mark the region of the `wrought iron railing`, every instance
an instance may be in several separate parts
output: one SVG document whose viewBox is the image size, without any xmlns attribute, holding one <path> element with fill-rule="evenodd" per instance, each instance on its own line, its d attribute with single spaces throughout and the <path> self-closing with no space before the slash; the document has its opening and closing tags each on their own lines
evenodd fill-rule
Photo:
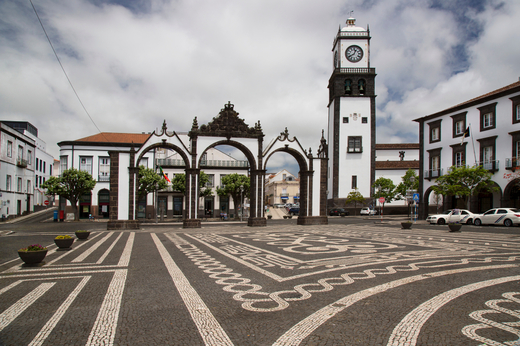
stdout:
<svg viewBox="0 0 520 346">
<path fill-rule="evenodd" d="M 443 169 L 441 168 L 442 169 L 429 170 L 425 170 L 424 173 L 424 178 L 427 179 L 432 179 L 440 177 L 443 173 Z"/>
</svg>

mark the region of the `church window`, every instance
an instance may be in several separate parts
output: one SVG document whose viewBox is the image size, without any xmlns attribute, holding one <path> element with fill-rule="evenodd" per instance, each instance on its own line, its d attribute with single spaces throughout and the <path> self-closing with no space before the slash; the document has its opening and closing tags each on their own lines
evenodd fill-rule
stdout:
<svg viewBox="0 0 520 346">
<path fill-rule="evenodd" d="M 351 185 L 352 189 L 357 189 L 357 177 L 358 176 L 354 175 L 352 177 L 352 183 Z"/>
<path fill-rule="evenodd" d="M 349 123 L 349 118 L 347 117 L 343 117 L 343 123 Z"/>
<path fill-rule="evenodd" d="M 347 149 L 348 153 L 361 153 L 362 151 L 362 137 L 360 136 L 348 136 L 348 147 Z"/>
<path fill-rule="evenodd" d="M 362 123 L 364 124 L 368 123 L 368 118 L 366 117 L 362 117 Z"/>
<path fill-rule="evenodd" d="M 350 95 L 352 92 L 352 80 L 348 79 L 346 79 L 344 84 L 344 88 L 345 94 L 346 94 Z"/>
<path fill-rule="evenodd" d="M 358 82 L 358 86 L 359 94 L 364 95 L 366 91 L 366 81 L 364 79 L 360 79 Z"/>
</svg>

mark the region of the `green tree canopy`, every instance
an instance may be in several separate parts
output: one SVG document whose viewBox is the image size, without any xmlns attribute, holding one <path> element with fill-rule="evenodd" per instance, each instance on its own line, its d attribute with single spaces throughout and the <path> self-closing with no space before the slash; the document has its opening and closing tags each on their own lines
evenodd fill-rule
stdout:
<svg viewBox="0 0 520 346">
<path fill-rule="evenodd" d="M 392 202 L 392 201 L 402 199 L 395 185 L 392 180 L 388 178 L 381 177 L 376 180 L 372 186 L 375 190 L 374 198 L 385 197 L 385 202 L 383 204 Z"/>
<path fill-rule="evenodd" d="M 66 170 L 58 177 L 51 176 L 45 183 L 41 184 L 41 187 L 47 189 L 47 194 L 58 195 L 66 199 L 70 202 L 74 211 L 76 221 L 79 221 L 79 214 L 77 206 L 77 203 L 82 195 L 90 193 L 95 186 L 97 182 L 93 179 L 92 175 L 85 171 L 76 170 L 75 168 L 71 168 Z"/>
<path fill-rule="evenodd" d="M 213 194 L 211 187 L 207 187 L 207 183 L 209 182 L 209 175 L 204 172 L 205 171 L 200 171 L 199 176 L 199 190 L 198 197 L 212 196 Z M 172 187 L 174 191 L 178 191 L 184 194 L 186 189 L 186 175 L 183 173 L 179 174 L 176 174 L 172 181 Z"/>
<path fill-rule="evenodd" d="M 150 193 L 155 191 L 160 190 L 167 188 L 168 184 L 163 175 L 159 175 L 154 169 L 144 167 L 142 164 L 139 168 L 139 176 L 138 195 L 138 199 L 140 200 Z"/>
<path fill-rule="evenodd" d="M 452 166 L 447 174 L 440 176 L 436 181 L 436 185 L 432 186 L 432 190 L 439 195 L 448 196 L 458 196 L 462 197 L 467 207 L 470 196 L 482 190 L 495 191 L 499 190 L 491 179 L 492 173 L 480 166 L 472 166 L 474 167 L 462 166 L 458 167 Z"/>
<path fill-rule="evenodd" d="M 221 180 L 224 188 L 217 187 L 217 195 L 222 196 L 226 196 L 230 195 L 232 198 L 236 209 L 239 204 L 243 206 L 243 198 L 241 201 L 241 196 L 244 198 L 249 197 L 250 187 L 250 178 L 244 175 L 240 175 L 235 173 L 224 176 Z M 241 185 L 243 189 L 241 194 Z M 234 218 L 238 218 L 237 214 Z"/>
<path fill-rule="evenodd" d="M 357 203 L 361 203 L 362 205 L 365 201 L 365 197 L 357 190 L 359 189 L 355 189 L 355 191 L 351 191 L 348 195 L 346 199 L 345 204 L 347 205 L 351 203 L 354 203 L 354 209 L 355 207 L 354 213 L 356 213 L 357 207 Z"/>
<path fill-rule="evenodd" d="M 396 190 L 399 194 L 401 198 L 402 199 L 406 198 L 407 194 L 407 191 L 412 190 L 413 190 L 417 191 L 419 187 L 419 178 L 414 169 L 410 168 L 411 169 L 408 169 L 404 176 L 401 177 L 402 181 L 397 187 Z"/>
</svg>

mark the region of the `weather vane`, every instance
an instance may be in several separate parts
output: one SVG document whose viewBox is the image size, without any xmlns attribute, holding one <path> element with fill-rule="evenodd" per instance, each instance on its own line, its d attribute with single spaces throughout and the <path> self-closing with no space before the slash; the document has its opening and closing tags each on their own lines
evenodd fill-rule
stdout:
<svg viewBox="0 0 520 346">
<path fill-rule="evenodd" d="M 350 13 L 350 15 L 348 16 L 352 17 L 352 15 L 354 11 L 355 10 L 351 10 Z"/>
</svg>

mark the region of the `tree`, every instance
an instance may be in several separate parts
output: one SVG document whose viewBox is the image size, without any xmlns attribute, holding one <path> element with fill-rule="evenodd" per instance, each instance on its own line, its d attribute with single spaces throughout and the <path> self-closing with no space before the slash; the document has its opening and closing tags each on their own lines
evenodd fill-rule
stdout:
<svg viewBox="0 0 520 346">
<path fill-rule="evenodd" d="M 142 164 L 139 168 L 139 175 L 138 196 L 138 200 L 140 200 L 146 196 L 146 195 L 155 191 L 160 190 L 167 188 L 168 184 L 165 178 L 157 173 L 154 169 L 144 167 Z"/>
<path fill-rule="evenodd" d="M 58 195 L 66 199 L 69 201 L 73 209 L 76 221 L 79 221 L 79 214 L 77 204 L 81 196 L 85 194 L 90 193 L 95 186 L 97 182 L 93 179 L 92 175 L 85 171 L 82 171 L 71 168 L 66 170 L 58 177 L 51 176 L 45 183 L 41 184 L 41 187 L 47 189 L 47 194 Z"/>
<path fill-rule="evenodd" d="M 467 207 L 472 195 L 482 190 L 486 190 L 491 192 L 499 190 L 491 179 L 492 173 L 480 166 L 472 166 L 474 167 L 462 166 L 458 167 L 452 166 L 447 174 L 440 176 L 436 181 L 436 185 L 432 186 L 432 190 L 436 193 L 445 196 L 458 196 L 462 197 L 465 206 Z"/>
<path fill-rule="evenodd" d="M 250 189 L 250 178 L 244 175 L 240 175 L 235 173 L 228 175 L 224 176 L 221 181 L 224 186 L 224 188 L 217 187 L 217 194 L 220 196 L 226 196 L 230 195 L 236 208 L 239 204 L 243 206 L 243 199 L 240 198 L 248 197 Z M 238 218 L 238 215 L 235 215 L 235 218 Z"/>
<path fill-rule="evenodd" d="M 356 187 L 355 191 L 351 191 L 348 195 L 346 199 L 345 204 L 347 205 L 353 202 L 354 202 L 354 209 L 355 207 L 354 213 L 356 213 L 357 207 L 357 203 L 359 202 L 363 204 L 365 201 L 365 199 L 363 195 L 359 192 L 357 188 Z"/>
<path fill-rule="evenodd" d="M 373 197 L 377 198 L 384 197 L 386 202 L 383 204 L 392 202 L 392 201 L 402 199 L 395 185 L 391 179 L 381 177 L 376 180 L 372 186 L 376 191 Z"/>
<path fill-rule="evenodd" d="M 211 188 L 206 186 L 209 181 L 209 176 L 204 172 L 200 170 L 199 177 L 199 188 L 198 197 L 212 196 L 213 192 Z M 182 173 L 180 174 L 176 174 L 172 181 L 172 187 L 174 191 L 178 191 L 184 194 L 186 189 L 186 175 Z"/>
<path fill-rule="evenodd" d="M 415 170 L 410 168 L 411 169 L 408 169 L 404 176 L 401 177 L 402 181 L 397 187 L 396 190 L 399 194 L 400 195 L 400 199 L 402 199 L 406 198 L 408 191 L 413 190 L 417 191 L 419 187 L 419 178 Z"/>
</svg>

